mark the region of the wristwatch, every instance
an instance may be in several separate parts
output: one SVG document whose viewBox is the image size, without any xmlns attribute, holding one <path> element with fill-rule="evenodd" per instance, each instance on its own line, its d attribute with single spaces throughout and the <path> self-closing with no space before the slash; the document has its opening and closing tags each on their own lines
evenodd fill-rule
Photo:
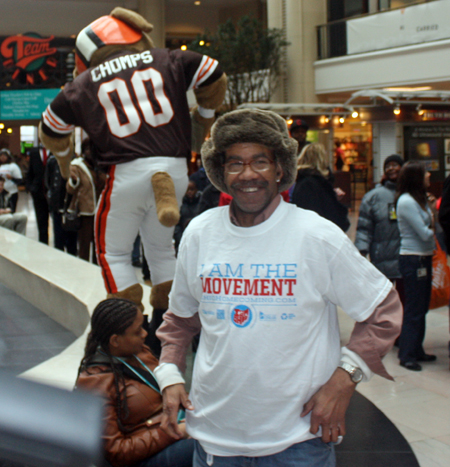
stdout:
<svg viewBox="0 0 450 467">
<path fill-rule="evenodd" d="M 362 380 L 363 376 L 362 370 L 360 368 L 352 366 L 351 364 L 341 361 L 338 366 L 338 367 L 343 369 L 344 370 L 349 374 L 352 381 L 356 384 L 357 384 Z"/>
</svg>

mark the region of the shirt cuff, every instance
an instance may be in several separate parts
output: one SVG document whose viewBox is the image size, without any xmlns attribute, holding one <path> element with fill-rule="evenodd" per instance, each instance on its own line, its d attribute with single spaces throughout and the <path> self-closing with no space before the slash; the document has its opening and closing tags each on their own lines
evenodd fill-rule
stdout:
<svg viewBox="0 0 450 467">
<path fill-rule="evenodd" d="M 66 150 L 62 151 L 54 152 L 55 155 L 59 157 L 64 157 L 68 156 L 71 152 L 71 147 L 69 146 Z"/>
<path fill-rule="evenodd" d="M 198 111 L 201 117 L 206 118 L 213 118 L 215 115 L 215 110 L 213 109 L 207 109 L 200 106 L 198 106 Z"/>
<path fill-rule="evenodd" d="M 362 358 L 356 353 L 352 351 L 346 347 L 341 347 L 341 361 L 349 364 L 355 367 L 360 368 L 363 374 L 363 378 L 362 381 L 366 382 L 370 380 L 374 374 L 369 368 Z"/>
<path fill-rule="evenodd" d="M 171 363 L 163 363 L 154 369 L 154 373 L 157 381 L 160 388 L 161 392 L 167 387 L 177 384 L 185 384 L 185 381 L 180 372 L 175 364 Z"/>
</svg>

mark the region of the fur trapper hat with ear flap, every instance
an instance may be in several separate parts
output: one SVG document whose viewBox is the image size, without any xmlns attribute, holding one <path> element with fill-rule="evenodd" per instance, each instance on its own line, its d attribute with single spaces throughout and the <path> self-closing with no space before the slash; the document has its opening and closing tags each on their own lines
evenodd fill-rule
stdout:
<svg viewBox="0 0 450 467">
<path fill-rule="evenodd" d="M 266 146 L 272 150 L 276 160 L 280 164 L 283 171 L 283 176 L 278 186 L 279 192 L 286 190 L 295 182 L 297 171 L 297 155 L 298 145 L 297 141 L 290 137 L 285 119 L 274 112 L 256 109 L 241 109 L 225 114 L 216 121 L 211 130 L 211 137 L 202 146 L 201 153 L 203 165 L 208 176 L 213 185 L 222 192 L 229 193 L 224 180 L 224 173 L 225 151 L 232 145 L 236 143 L 254 143 Z"/>
</svg>

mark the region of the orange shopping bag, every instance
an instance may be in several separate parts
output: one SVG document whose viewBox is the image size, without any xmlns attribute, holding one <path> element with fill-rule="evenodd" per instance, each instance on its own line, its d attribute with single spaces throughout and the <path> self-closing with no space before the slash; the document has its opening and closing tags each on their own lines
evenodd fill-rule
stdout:
<svg viewBox="0 0 450 467">
<path fill-rule="evenodd" d="M 432 261 L 432 289 L 429 309 L 433 309 L 449 305 L 450 295 L 450 269 L 447 263 L 447 257 L 445 252 L 441 248 L 436 238 L 436 249 Z"/>
</svg>

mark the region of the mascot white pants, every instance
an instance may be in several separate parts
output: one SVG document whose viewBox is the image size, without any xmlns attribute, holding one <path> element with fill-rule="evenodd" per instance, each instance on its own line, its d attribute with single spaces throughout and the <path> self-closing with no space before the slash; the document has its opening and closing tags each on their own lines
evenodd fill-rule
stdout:
<svg viewBox="0 0 450 467">
<path fill-rule="evenodd" d="M 136 236 L 140 232 L 147 261 L 150 269 L 153 287 L 172 280 L 175 269 L 175 258 L 172 240 L 174 227 L 166 227 L 158 221 L 155 199 L 150 181 L 157 172 L 164 172 L 170 175 L 174 184 L 177 202 L 180 206 L 188 184 L 186 160 L 179 158 L 153 157 L 151 158 L 142 158 L 126 163 L 115 165 L 110 167 L 106 184 L 99 202 L 96 215 L 96 230 L 95 234 L 98 262 L 101 267 L 108 294 L 115 294 L 136 284 L 136 276 L 130 255 Z"/>
</svg>

